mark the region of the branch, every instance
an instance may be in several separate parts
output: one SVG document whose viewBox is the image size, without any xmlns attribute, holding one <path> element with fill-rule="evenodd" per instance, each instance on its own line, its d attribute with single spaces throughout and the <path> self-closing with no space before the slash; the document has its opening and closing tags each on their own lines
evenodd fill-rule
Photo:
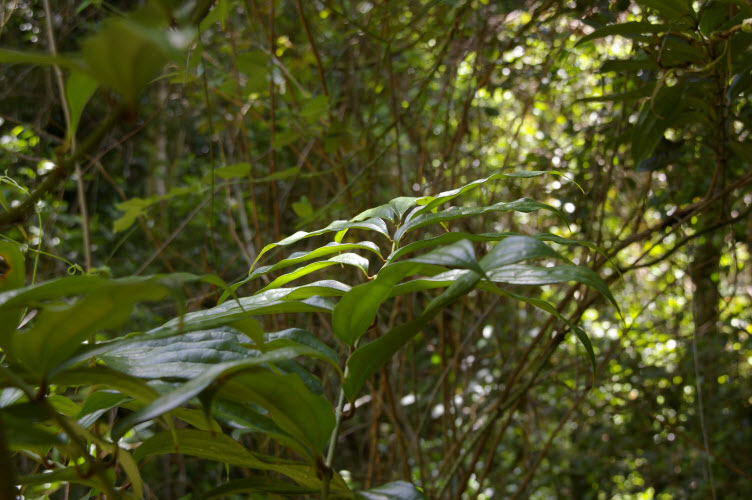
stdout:
<svg viewBox="0 0 752 500">
<path fill-rule="evenodd" d="M 23 201 L 6 212 L 0 214 L 0 228 L 5 228 L 23 220 L 29 215 L 38 201 L 53 190 L 60 182 L 68 177 L 75 164 L 82 158 L 94 150 L 101 142 L 107 134 L 120 120 L 126 113 L 126 107 L 118 107 L 88 136 L 70 156 L 60 161 L 53 171 L 47 174 L 39 185 Z"/>
</svg>

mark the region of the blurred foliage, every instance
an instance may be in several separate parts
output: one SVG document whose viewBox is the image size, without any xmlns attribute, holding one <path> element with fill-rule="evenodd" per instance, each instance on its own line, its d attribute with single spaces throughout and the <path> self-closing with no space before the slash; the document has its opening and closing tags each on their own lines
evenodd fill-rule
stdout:
<svg viewBox="0 0 752 500">
<path fill-rule="evenodd" d="M 462 197 L 468 209 L 528 197 L 562 210 L 566 223 L 548 213 L 492 212 L 444 223 L 452 232 L 542 234 L 598 244 L 558 247 L 568 259 L 605 277 L 625 317 L 580 285 L 560 287 L 515 285 L 511 291 L 555 303 L 560 314 L 589 332 L 596 355 L 596 380 L 576 336 L 561 336 L 568 326 L 526 303 L 477 291 L 438 314 L 418 337 L 373 376 L 346 413 L 333 468 L 355 490 L 402 479 L 421 487 L 428 498 L 752 498 L 752 358 L 751 193 L 752 60 L 749 4 L 732 0 L 551 1 L 417 0 L 361 1 L 239 0 L 142 2 L 75 0 L 52 2 L 49 20 L 39 0 L 0 3 L 0 114 L 0 204 L 8 215 L 76 151 L 84 151 L 26 213 L 2 227 L 2 240 L 19 242 L 25 250 L 27 284 L 83 272 L 97 279 L 180 272 L 219 277 L 167 287 L 183 298 L 160 305 L 138 303 L 122 331 L 145 331 L 178 315 L 180 303 L 194 313 L 222 302 L 223 283 L 242 283 L 267 244 L 301 230 L 309 232 L 395 198 L 432 196 L 493 174 L 525 170 L 560 170 L 577 183 L 558 176 L 487 183 Z M 252 492 L 258 479 L 241 460 L 229 468 L 185 454 L 150 456 L 137 456 L 150 498 L 175 499 L 209 491 L 232 478 Z M 23 477 L 57 469 L 58 477 L 24 489 L 25 498 L 86 497 L 87 473 L 55 462 L 58 457 L 19 453 L 9 458 Z M 366 334 L 372 339 L 418 317 L 433 293 L 425 290 L 391 299 Z M 261 330 L 274 332 L 294 327 L 322 333 L 319 339 L 332 347 L 336 331 L 326 314 L 289 314 L 264 318 Z M 46 401 L 62 414 L 76 417 L 91 395 L 51 385 Z M 274 442 L 252 433 L 234 437 L 256 453 L 286 458 Z M 340 389 L 334 369 L 308 364 L 330 402 Z M 113 408 L 89 423 L 97 433 L 131 413 Z M 285 271 L 237 287 L 240 297 L 249 296 Z M 339 282 L 358 283 L 358 268 L 334 267 Z M 134 445 L 152 437 L 156 429 L 142 424 L 128 437 Z M 285 245 L 269 249 L 264 264 L 290 257 Z M 306 253 L 322 247 L 321 239 L 305 238 L 294 249 Z M 0 396 L 0 406 L 10 406 L 21 394 L 7 387 Z M 68 92 L 60 94 L 52 63 L 62 68 Z M 100 142 L 86 143 L 114 115 Z M 57 42 L 57 55 L 50 55 L 48 23 Z M 94 340 L 105 341 L 115 333 L 105 325 Z M 56 438 L 34 428 L 28 440 Z"/>
</svg>

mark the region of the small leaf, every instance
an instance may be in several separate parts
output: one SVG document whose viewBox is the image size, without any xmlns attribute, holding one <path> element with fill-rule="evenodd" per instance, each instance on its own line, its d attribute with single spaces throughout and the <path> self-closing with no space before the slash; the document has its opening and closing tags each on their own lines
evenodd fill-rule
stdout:
<svg viewBox="0 0 752 500">
<path fill-rule="evenodd" d="M 395 481 L 381 486 L 358 492 L 354 495 L 356 499 L 369 500 L 425 500 L 426 498 L 422 491 L 413 485 L 403 481 Z"/>
<path fill-rule="evenodd" d="M 221 178 L 224 179 L 238 178 L 247 176 L 251 172 L 251 167 L 250 163 L 245 162 L 239 163 L 222 167 L 215 170 L 215 174 Z"/>
<path fill-rule="evenodd" d="M 68 103 L 70 118 L 70 128 L 67 132 L 67 140 L 69 141 L 75 137 L 76 132 L 81 115 L 86 104 L 94 93 L 98 85 L 96 80 L 84 73 L 77 71 L 73 71 L 68 78 L 65 87 L 66 99 Z"/>
<path fill-rule="evenodd" d="M 575 45 L 579 45 L 592 40 L 608 36 L 617 35 L 623 36 L 629 38 L 638 38 L 646 34 L 656 34 L 668 32 L 671 29 L 669 25 L 651 23 L 647 22 L 632 21 L 619 24 L 608 25 L 598 29 L 580 39 Z"/>
</svg>

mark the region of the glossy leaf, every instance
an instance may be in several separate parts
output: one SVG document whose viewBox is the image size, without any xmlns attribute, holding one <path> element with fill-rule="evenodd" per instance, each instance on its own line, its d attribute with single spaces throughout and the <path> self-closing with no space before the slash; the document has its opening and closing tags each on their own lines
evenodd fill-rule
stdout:
<svg viewBox="0 0 752 500">
<path fill-rule="evenodd" d="M 285 300 L 291 294 L 303 287 L 296 289 L 275 289 L 256 295 L 226 302 L 211 309 L 189 313 L 180 318 L 173 319 L 161 326 L 151 330 L 145 334 L 153 338 L 159 336 L 167 336 L 190 331 L 209 329 L 226 325 L 245 317 L 267 314 L 296 313 L 303 312 L 330 312 L 334 306 L 329 300 L 316 296 L 302 300 Z"/>
<path fill-rule="evenodd" d="M 114 440 L 118 439 L 132 426 L 159 416 L 183 404 L 199 394 L 211 385 L 218 381 L 224 382 L 233 376 L 245 371 L 255 369 L 259 366 L 304 355 L 314 357 L 323 357 L 316 350 L 301 346 L 278 349 L 252 358 L 213 364 L 200 375 L 190 380 L 175 390 L 157 399 L 139 411 L 129 415 L 119 422 L 113 427 L 112 434 Z"/>
<path fill-rule="evenodd" d="M 566 260 L 560 254 L 538 239 L 526 236 L 510 236 L 495 245 L 489 253 L 480 260 L 480 266 L 486 271 L 492 269 L 526 260 L 540 258 L 550 258 L 560 260 Z"/>
<path fill-rule="evenodd" d="M 435 265 L 450 268 L 455 267 L 473 270 L 477 273 L 483 275 L 484 273 L 476 258 L 473 243 L 465 238 L 454 243 L 441 246 L 424 255 L 411 258 L 410 261 L 419 263 Z"/>
<path fill-rule="evenodd" d="M 341 220 L 333 222 L 326 227 L 322 229 L 310 232 L 299 231 L 290 236 L 279 241 L 265 246 L 257 256 L 251 271 L 255 268 L 255 264 L 269 251 L 279 246 L 288 246 L 304 239 L 328 233 L 352 229 L 360 229 L 372 231 L 389 238 L 389 231 L 384 221 L 379 218 L 371 218 L 363 221 L 350 222 Z"/>
<path fill-rule="evenodd" d="M 157 280 L 132 281 L 128 282 L 112 282 L 96 288 L 95 292 L 91 292 L 69 305 L 58 305 L 43 308 L 33 321 L 31 327 L 14 335 L 8 354 L 26 365 L 37 373 L 44 373 L 76 351 L 80 343 L 96 332 L 104 329 L 117 328 L 127 320 L 135 303 L 141 301 L 158 301 L 163 299 L 170 293 L 170 289 Z"/>
<path fill-rule="evenodd" d="M 336 336 L 348 345 L 353 345 L 358 338 L 364 333 L 374 320 L 381 303 L 389 297 L 392 289 L 398 282 L 418 268 L 416 264 L 404 262 L 383 267 L 372 281 L 356 286 L 343 296 L 334 308 L 332 318 L 332 327 Z"/>
<path fill-rule="evenodd" d="M 277 463 L 270 457 L 266 457 L 252 453 L 227 435 L 187 429 L 180 429 L 173 432 L 164 432 L 156 435 L 142 443 L 134 452 L 134 457 L 138 462 L 149 456 L 171 453 L 178 453 L 215 461 L 221 463 L 260 470 L 273 471 L 285 475 L 297 483 L 311 488 L 320 489 L 320 481 L 316 475 L 316 469 L 306 464 Z"/>
<path fill-rule="evenodd" d="M 361 270 L 368 277 L 368 269 L 369 263 L 367 259 L 357 254 L 351 253 L 345 253 L 343 254 L 334 256 L 329 259 L 308 264 L 291 272 L 278 277 L 258 292 L 259 293 L 279 287 L 316 271 L 335 265 L 347 265 L 355 267 Z"/>
<path fill-rule="evenodd" d="M 565 265 L 546 267 L 527 265 L 511 265 L 489 270 L 487 272 L 492 281 L 517 285 L 544 285 L 572 281 L 584 284 L 596 290 L 605 297 L 619 310 L 618 304 L 604 281 L 595 273 L 586 267 Z"/>
<path fill-rule="evenodd" d="M 409 209 L 417 205 L 419 201 L 425 198 L 411 197 L 398 197 L 383 205 L 366 210 L 351 219 L 353 221 L 359 221 L 375 217 L 388 220 L 394 223 L 398 223 Z"/>
<path fill-rule="evenodd" d="M 342 243 L 332 242 L 325 245 L 306 252 L 297 252 L 282 260 L 273 265 L 257 267 L 249 276 L 249 280 L 261 275 L 271 272 L 296 264 L 335 253 L 360 249 L 369 251 L 381 257 L 380 251 L 377 245 L 368 241 L 364 241 L 357 243 Z"/>
<path fill-rule="evenodd" d="M 281 374 L 266 370 L 259 370 L 244 373 L 226 383 L 219 388 L 217 397 L 243 404 L 252 403 L 265 409 L 270 419 L 282 430 L 306 448 L 307 452 L 300 455 L 314 461 L 323 452 L 329 441 L 335 422 L 332 404 L 322 395 L 312 393 L 297 374 Z"/>
<path fill-rule="evenodd" d="M 502 202 L 486 207 L 469 208 L 457 207 L 452 207 L 441 212 L 433 213 L 425 213 L 414 216 L 396 231 L 394 237 L 394 242 L 399 242 L 407 232 L 429 225 L 447 222 L 456 219 L 482 215 L 488 213 L 497 212 L 516 211 L 527 213 L 543 209 L 551 212 L 557 215 L 561 220 L 565 221 L 563 214 L 558 210 L 548 205 L 527 198 L 523 198 L 512 202 Z M 416 212 L 412 212 L 410 215 L 416 214 Z"/>
<path fill-rule="evenodd" d="M 347 361 L 348 374 L 343 385 L 344 393 L 350 401 L 354 401 L 363 385 L 370 377 L 374 373 L 402 347 L 418 333 L 422 330 L 424 326 L 444 308 L 473 289 L 481 279 L 480 274 L 470 271 L 461 275 L 440 295 L 432 300 L 419 317 L 407 323 L 399 325 L 372 342 L 356 349 Z"/>
</svg>

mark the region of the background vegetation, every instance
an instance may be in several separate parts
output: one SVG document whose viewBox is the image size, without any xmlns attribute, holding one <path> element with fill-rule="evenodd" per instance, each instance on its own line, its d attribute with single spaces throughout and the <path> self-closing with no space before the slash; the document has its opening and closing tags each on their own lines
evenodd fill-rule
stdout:
<svg viewBox="0 0 752 500">
<path fill-rule="evenodd" d="M 352 489 L 366 489 L 401 479 L 419 486 L 428 498 L 752 498 L 752 365 L 751 189 L 752 8 L 743 0 L 572 1 L 394 0 L 379 2 L 339 0 L 228 0 L 139 4 L 117 1 L 39 1 L 0 2 L 0 150 L 2 239 L 25 247 L 26 285 L 71 274 L 122 277 L 185 272 L 222 278 L 180 283 L 186 312 L 206 310 L 223 301 L 224 283 L 242 282 L 266 245 L 300 230 L 311 231 L 398 197 L 428 197 L 498 173 L 558 170 L 576 182 L 554 175 L 489 180 L 456 202 L 468 208 L 528 197 L 560 210 L 567 223 L 548 212 L 488 212 L 447 223 L 446 230 L 470 233 L 548 234 L 596 244 L 556 246 L 572 263 L 591 269 L 608 283 L 621 311 L 579 282 L 555 286 L 512 285 L 511 292 L 552 302 L 563 319 L 579 323 L 589 335 L 595 352 L 596 382 L 585 350 L 564 321 L 516 298 L 477 291 L 440 311 L 416 339 L 373 374 L 345 412 L 332 467 Z M 46 385 L 5 362 L 1 407 L 6 428 L 34 418 L 68 444 L 77 442 L 50 411 L 90 428 L 83 451 L 11 441 L 7 457 L 26 498 L 76 498 L 107 491 L 99 480 L 124 487 L 108 495 L 133 493 L 133 471 L 110 455 L 111 467 L 84 467 L 100 461 L 93 443 L 132 413 L 115 402 L 82 424 L 93 388 L 77 390 L 74 382 Z M 259 479 L 256 471 L 199 454 L 165 452 L 149 459 L 145 451 L 138 465 L 148 498 L 174 499 L 201 495 L 231 479 Z M 137 303 L 126 327 L 105 326 L 78 339 L 84 344 L 159 325 L 180 313 L 175 301 Z M 341 357 L 346 355 L 327 314 L 313 311 L 266 316 L 260 323 L 266 333 L 295 327 L 313 331 Z M 390 300 L 365 336 L 370 340 L 418 317 L 435 292 L 424 290 Z M 248 449 L 283 459 L 291 456 L 262 433 L 237 432 L 231 435 Z M 339 379 L 333 366 L 308 363 L 324 396 L 336 407 Z M 337 266 L 310 278 L 362 283 L 359 271 Z M 153 435 L 159 424 L 148 419 L 127 436 L 132 449 Z M 238 296 L 249 296 L 273 281 L 280 271 L 237 288 Z M 313 251 L 332 239 L 298 240 L 294 251 Z M 36 401 L 47 414 L 31 418 L 19 404 Z M 291 254 L 279 246 L 264 257 L 269 265 Z M 20 269 L 6 252 L 3 269 Z M 69 470 L 53 481 L 38 474 Z M 126 302 L 151 298 L 123 292 Z M 6 270 L 2 289 L 14 287 Z"/>
</svg>

